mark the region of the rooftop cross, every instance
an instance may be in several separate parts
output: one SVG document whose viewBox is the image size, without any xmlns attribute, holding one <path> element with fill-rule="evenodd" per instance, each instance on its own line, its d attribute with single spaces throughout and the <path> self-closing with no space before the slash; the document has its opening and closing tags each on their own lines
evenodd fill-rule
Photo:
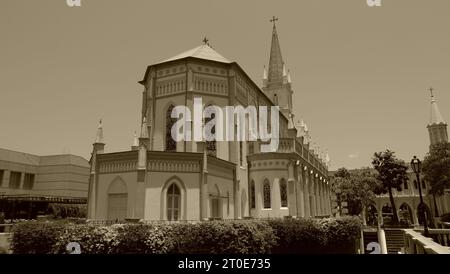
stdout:
<svg viewBox="0 0 450 274">
<path fill-rule="evenodd" d="M 203 44 L 208 45 L 210 44 L 208 42 L 210 41 L 206 38 L 208 37 L 204 37 L 203 42 L 202 40 Z"/>
<path fill-rule="evenodd" d="M 275 22 L 279 20 L 279 18 L 276 18 L 274 15 L 270 21 L 271 22 L 274 24 L 275 27 Z"/>
</svg>

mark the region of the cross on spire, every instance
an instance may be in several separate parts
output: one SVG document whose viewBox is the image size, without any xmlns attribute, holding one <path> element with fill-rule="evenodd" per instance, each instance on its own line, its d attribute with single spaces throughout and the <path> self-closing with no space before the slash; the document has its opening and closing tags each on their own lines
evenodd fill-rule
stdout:
<svg viewBox="0 0 450 274">
<path fill-rule="evenodd" d="M 209 45 L 209 41 L 207 37 L 204 37 L 203 42 L 202 40 L 203 44 L 208 45 Z"/>
<path fill-rule="evenodd" d="M 273 16 L 271 20 L 269 21 L 272 22 L 275 27 L 276 20 L 277 21 L 280 19 L 278 18 L 274 16 Z"/>
</svg>

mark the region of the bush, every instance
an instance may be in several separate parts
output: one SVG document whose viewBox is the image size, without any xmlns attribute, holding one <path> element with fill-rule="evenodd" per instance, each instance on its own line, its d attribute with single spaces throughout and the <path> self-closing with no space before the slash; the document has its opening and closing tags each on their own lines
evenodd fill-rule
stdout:
<svg viewBox="0 0 450 274">
<path fill-rule="evenodd" d="M 204 222 L 193 224 L 175 224 L 172 231 L 175 244 L 175 248 L 172 253 L 191 254 L 203 254 L 207 253 L 216 254 L 259 254 L 270 253 L 271 247 L 276 244 L 276 238 L 270 226 L 265 221 L 235 221 L 231 222 L 215 221 Z"/>
<path fill-rule="evenodd" d="M 63 233 L 65 227 L 62 223 L 46 222 L 27 221 L 16 224 L 13 230 L 13 235 L 11 241 L 11 248 L 15 254 L 48 254 L 52 253 L 52 249 Z"/>
<path fill-rule="evenodd" d="M 49 204 L 47 210 L 47 214 L 52 215 L 54 219 L 55 218 L 85 218 L 87 214 L 87 206 L 85 205 L 63 204 L 58 204 L 54 203 L 56 204 Z"/>
<path fill-rule="evenodd" d="M 308 218 L 300 219 L 292 219 L 284 220 L 278 219 L 270 220 L 269 224 L 273 229 L 275 234 L 278 239 L 277 245 L 273 247 L 273 253 L 282 254 L 288 254 L 292 253 L 297 254 L 307 253 L 311 254 L 320 253 L 355 253 L 355 240 L 360 236 L 361 223 L 357 217 L 345 217 L 340 219 L 329 218 L 317 220 Z"/>
<path fill-rule="evenodd" d="M 20 223 L 15 227 L 11 245 L 13 253 L 44 254 L 65 254 L 68 242 L 79 242 L 82 254 L 166 254 L 170 253 L 187 254 L 256 254 L 279 253 L 355 253 L 355 240 L 360 234 L 361 225 L 359 219 L 347 217 L 339 219 L 289 219 L 225 221 L 212 221 L 195 223 L 127 224 L 117 224 L 110 226 L 98 226 L 90 224 L 75 224 L 67 221 L 49 222 L 42 222 L 32 221 Z"/>
</svg>

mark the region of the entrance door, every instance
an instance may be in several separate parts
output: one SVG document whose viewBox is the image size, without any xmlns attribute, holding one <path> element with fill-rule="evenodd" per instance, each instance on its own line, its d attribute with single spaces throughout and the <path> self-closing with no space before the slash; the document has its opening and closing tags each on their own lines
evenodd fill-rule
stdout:
<svg viewBox="0 0 450 274">
<path fill-rule="evenodd" d="M 111 220 L 123 220 L 126 218 L 127 214 L 127 195 L 126 193 L 124 194 L 109 194 L 108 201 L 108 219 Z"/>
</svg>

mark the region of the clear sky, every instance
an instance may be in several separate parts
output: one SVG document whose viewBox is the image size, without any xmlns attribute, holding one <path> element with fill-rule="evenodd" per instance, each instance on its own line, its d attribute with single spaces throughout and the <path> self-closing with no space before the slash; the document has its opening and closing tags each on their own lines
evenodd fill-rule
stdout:
<svg viewBox="0 0 450 274">
<path fill-rule="evenodd" d="M 407 161 L 415 154 L 421 157 L 427 152 L 429 142 L 426 126 L 430 116 L 429 87 L 433 86 L 444 119 L 450 119 L 450 0 L 382 0 L 382 7 L 369 8 L 364 0 L 294 0 L 290 1 L 234 0 L 163 0 L 159 1 L 135 0 L 82 0 L 82 7 L 69 8 L 64 0 L 1 0 L 0 5 L 0 147 L 41 155 L 70 153 L 89 158 L 99 118 L 103 118 L 106 152 L 128 150 L 132 144 L 134 131 L 139 129 L 142 87 L 136 82 L 142 79 L 147 65 L 160 61 L 201 44 L 206 35 L 216 50 L 228 59 L 238 62 L 260 86 L 263 66 L 268 64 L 272 26 L 269 19 L 274 15 L 280 18 L 277 27 L 284 60 L 292 75 L 296 118 L 302 116 L 310 129 L 313 141 L 329 151 L 332 170 L 341 167 L 356 168 L 370 165 L 370 159 L 374 152 L 390 148 Z"/>
</svg>

